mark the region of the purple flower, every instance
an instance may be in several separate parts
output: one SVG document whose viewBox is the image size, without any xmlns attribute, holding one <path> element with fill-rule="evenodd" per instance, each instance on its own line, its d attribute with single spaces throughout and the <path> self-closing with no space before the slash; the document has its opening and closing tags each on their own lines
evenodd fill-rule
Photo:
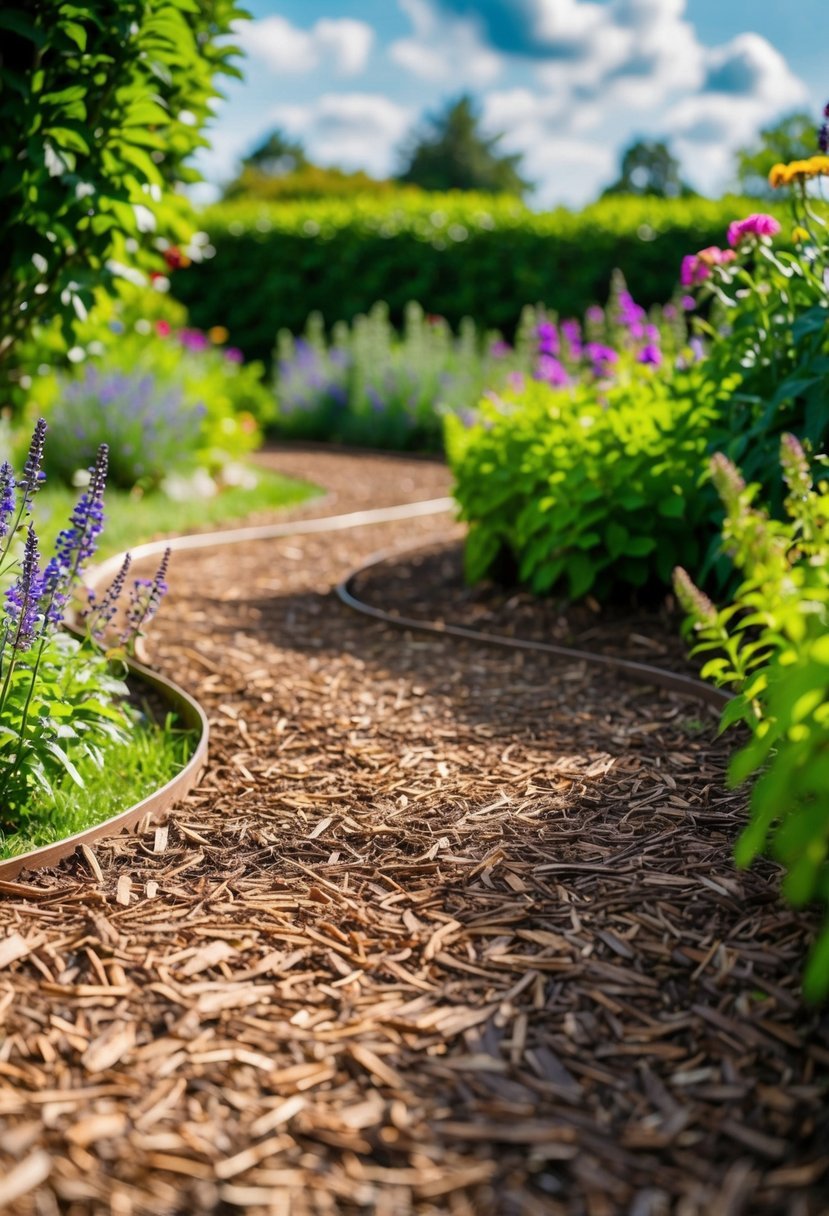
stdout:
<svg viewBox="0 0 829 1216">
<path fill-rule="evenodd" d="M 8 533 L 11 519 L 14 514 L 16 506 L 15 485 L 14 473 L 9 463 L 4 461 L 0 469 L 0 538 L 5 537 Z"/>
<path fill-rule="evenodd" d="M 106 483 L 108 460 L 108 447 L 103 443 L 99 449 L 94 467 L 90 469 L 90 484 L 79 499 L 70 518 L 70 526 L 59 533 L 55 545 L 55 554 L 47 565 L 44 578 L 45 616 L 50 623 L 59 623 L 73 583 L 85 563 L 95 552 L 104 521 L 103 500 Z"/>
<path fill-rule="evenodd" d="M 231 347 L 224 348 L 224 357 L 227 361 L 238 364 L 242 364 L 244 357 L 243 352 L 237 347 Z"/>
<path fill-rule="evenodd" d="M 674 320 L 677 315 L 677 310 L 674 304 L 668 302 L 663 308 L 663 315 L 667 321 Z"/>
<path fill-rule="evenodd" d="M 543 321 L 538 324 L 537 331 L 539 355 L 558 355 L 559 351 L 559 336 L 556 326 L 552 323 L 548 321 Z"/>
<path fill-rule="evenodd" d="M 135 641 L 145 627 L 155 615 L 162 599 L 168 590 L 167 577 L 171 551 L 168 547 L 164 552 L 161 562 L 153 579 L 135 579 L 126 616 L 126 626 L 121 636 L 121 643 L 126 646 Z"/>
<path fill-rule="evenodd" d="M 20 573 L 17 580 L 6 592 L 6 613 L 11 622 L 12 644 L 15 651 L 22 651 L 30 646 L 34 638 L 39 606 L 43 588 L 43 577 L 40 570 L 38 544 L 34 529 L 30 523 L 28 527 Z"/>
<path fill-rule="evenodd" d="M 662 353 L 658 346 L 652 343 L 644 345 L 637 355 L 637 362 L 644 365 L 659 366 L 662 362 Z"/>
<path fill-rule="evenodd" d="M 774 216 L 764 213 L 753 213 L 742 220 L 734 221 L 729 225 L 727 235 L 729 245 L 733 247 L 739 246 L 746 237 L 754 237 L 758 238 L 775 236 L 781 229 L 780 223 Z"/>
<path fill-rule="evenodd" d="M 587 343 L 585 347 L 585 354 L 591 363 L 594 376 L 601 377 L 607 374 L 611 366 L 618 361 L 618 353 L 611 347 L 598 343 Z"/>
<path fill-rule="evenodd" d="M 535 379 L 545 382 L 555 387 L 562 387 L 568 385 L 570 381 L 567 371 L 558 359 L 551 355 L 542 353 L 539 357 L 534 375 Z"/>
<path fill-rule="evenodd" d="M 18 484 L 23 491 L 24 497 L 24 506 L 28 507 L 35 493 L 46 477 L 41 468 L 47 424 L 43 418 L 38 418 L 32 436 L 28 453 L 24 467 L 23 475 Z"/>
<path fill-rule="evenodd" d="M 585 315 L 586 319 L 589 323 L 594 325 L 603 324 L 604 320 L 604 311 L 600 305 L 592 305 L 587 308 Z"/>
<path fill-rule="evenodd" d="M 489 353 L 491 357 L 500 359 L 512 353 L 512 348 L 510 344 L 498 338 L 490 344 Z"/>
<path fill-rule="evenodd" d="M 690 295 L 684 295 L 681 299 L 681 305 L 685 311 L 693 311 L 696 307 L 696 301 L 694 297 Z"/>
<path fill-rule="evenodd" d="M 102 638 L 107 626 L 112 620 L 117 610 L 119 600 L 125 584 L 126 577 L 132 562 L 131 554 L 127 553 L 118 572 L 101 599 L 99 603 L 95 603 L 95 593 L 90 591 L 89 602 L 89 607 L 82 615 L 92 637 L 98 640 Z"/>
<path fill-rule="evenodd" d="M 200 330 L 190 328 L 186 328 L 181 330 L 178 336 L 181 343 L 188 351 L 195 352 L 199 352 L 203 351 L 209 347 L 209 341 L 206 335 Z"/>
<path fill-rule="evenodd" d="M 694 362 L 698 362 L 704 358 L 705 354 L 705 349 L 704 344 L 701 338 L 697 336 L 692 336 L 689 341 L 689 346 L 692 356 Z"/>
</svg>

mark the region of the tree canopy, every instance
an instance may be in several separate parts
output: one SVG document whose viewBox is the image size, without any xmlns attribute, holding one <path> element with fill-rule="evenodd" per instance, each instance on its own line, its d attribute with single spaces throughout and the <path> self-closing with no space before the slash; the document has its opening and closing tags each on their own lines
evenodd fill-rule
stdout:
<svg viewBox="0 0 829 1216">
<path fill-rule="evenodd" d="M 470 95 L 465 94 L 450 102 L 440 111 L 426 119 L 424 124 L 413 131 L 401 150 L 401 169 L 397 176 L 399 182 L 418 186 L 428 191 L 459 190 L 514 194 L 522 198 L 532 185 L 520 175 L 520 154 L 501 153 L 498 148 L 504 134 L 486 135 L 482 132 L 480 110 Z"/>
<path fill-rule="evenodd" d="M 759 133 L 755 142 L 737 151 L 735 169 L 738 184 L 742 193 L 752 197 L 771 198 L 776 194 L 768 182 L 769 172 L 774 165 L 812 156 L 817 152 L 817 133 L 813 117 L 808 112 L 794 112 Z"/>
<path fill-rule="evenodd" d="M 683 197 L 695 193 L 681 178 L 679 161 L 672 155 L 665 141 L 638 139 L 629 145 L 622 154 L 619 179 L 603 191 L 603 196 L 620 195 L 647 196 L 664 198 Z"/>
</svg>

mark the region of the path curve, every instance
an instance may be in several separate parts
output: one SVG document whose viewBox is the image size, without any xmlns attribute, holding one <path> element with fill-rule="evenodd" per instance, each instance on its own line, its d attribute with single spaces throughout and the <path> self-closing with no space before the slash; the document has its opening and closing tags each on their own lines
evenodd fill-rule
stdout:
<svg viewBox="0 0 829 1216">
<path fill-rule="evenodd" d="M 73 862 L 0 900 L 0 1204 L 14 1186 L 13 1213 L 317 1213 L 588 1216 L 735 1213 L 823 1216 L 827 1191 L 826 1021 L 800 1004 L 797 973 L 811 925 L 778 905 L 771 867 L 735 874 L 728 849 L 744 813 L 742 799 L 721 789 L 728 747 L 688 715 L 688 702 L 542 655 L 483 650 L 458 638 L 412 637 L 350 614 L 332 595 L 348 571 L 380 548 L 447 538 L 445 518 L 424 517 L 329 535 L 309 535 L 178 555 L 171 601 L 159 621 L 155 660 L 209 708 L 214 761 L 204 783 L 165 827 L 99 848 L 100 879 Z M 340 513 L 447 493 L 446 470 L 422 461 L 274 452 L 274 467 L 329 485 Z"/>
</svg>

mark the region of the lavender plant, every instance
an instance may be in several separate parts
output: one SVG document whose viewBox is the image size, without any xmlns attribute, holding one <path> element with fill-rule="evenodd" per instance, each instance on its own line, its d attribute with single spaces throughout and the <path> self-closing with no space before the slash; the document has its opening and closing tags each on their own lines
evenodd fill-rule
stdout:
<svg viewBox="0 0 829 1216">
<path fill-rule="evenodd" d="M 59 534 L 52 557 L 43 562 L 32 517 L 33 501 L 42 482 L 46 424 L 41 418 L 35 427 L 22 475 L 17 481 L 8 461 L 0 465 L 0 587 L 4 588 L 0 624 L 0 834 L 15 830 L 37 792 L 49 796 L 66 777 L 83 786 L 78 766 L 81 761 L 100 763 L 102 747 L 108 742 L 128 743 L 132 717 L 124 699 L 127 691 L 116 662 L 118 654 L 130 651 L 158 607 L 166 587 L 167 555 L 153 580 L 135 581 L 118 643 L 106 653 L 100 645 L 114 617 L 129 567 L 128 560 L 99 602 L 91 596 L 86 612 L 86 630 L 79 637 L 62 628 L 83 580 L 84 571 L 95 552 L 104 521 L 103 500 L 107 477 L 108 449 L 103 443 L 89 472 L 89 484 L 81 494 L 66 528 Z"/>
<path fill-rule="evenodd" d="M 829 480 L 814 481 L 803 445 L 792 434 L 785 434 L 779 444 L 784 486 L 784 520 L 775 520 L 757 501 L 759 485 L 747 485 L 735 465 L 720 455 L 712 461 L 712 478 L 726 511 L 722 542 L 743 579 L 730 604 L 719 610 L 681 568 L 675 572 L 674 589 L 688 617 L 687 629 L 697 639 L 692 653 L 711 655 L 702 670 L 703 677 L 733 688 L 736 694 L 722 716 L 722 730 L 739 721 L 750 727 L 752 738 L 732 759 L 729 776 L 734 785 L 756 778 L 751 794 L 749 823 L 738 840 L 735 853 L 738 864 L 745 867 L 766 850 L 787 869 L 782 892 L 797 907 L 818 900 L 829 906 Z M 829 995 L 829 922 L 828 918 L 807 963 L 804 986 L 807 997 L 817 1000 Z"/>
<path fill-rule="evenodd" d="M 128 490 L 137 484 L 155 488 L 170 471 L 195 467 L 201 442 L 202 421 L 207 411 L 204 404 L 187 399 L 180 385 L 160 383 L 153 374 L 106 369 L 89 362 L 76 379 L 58 378 L 55 404 L 49 413 L 50 443 L 46 461 L 47 471 L 68 482 L 89 464 L 104 441 L 109 450 L 109 477 L 113 484 Z"/>
</svg>

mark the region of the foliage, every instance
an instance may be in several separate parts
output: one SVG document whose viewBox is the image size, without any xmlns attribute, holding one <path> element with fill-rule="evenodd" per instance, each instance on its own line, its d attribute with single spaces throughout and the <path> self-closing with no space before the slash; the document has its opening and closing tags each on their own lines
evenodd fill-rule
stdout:
<svg viewBox="0 0 829 1216">
<path fill-rule="evenodd" d="M 693 653 L 714 653 L 702 670 L 703 676 L 733 687 L 736 695 L 723 714 L 723 729 L 741 721 L 752 730 L 752 739 L 733 758 L 729 775 L 734 785 L 756 777 L 751 796 L 751 816 L 736 846 L 737 863 L 745 867 L 766 849 L 787 871 L 782 893 L 798 907 L 816 899 L 829 906 L 829 479 L 814 485 L 804 449 L 793 435 L 784 435 L 779 448 L 787 490 L 784 519 L 775 521 L 758 501 L 759 485 L 746 486 L 736 467 L 721 456 L 714 459 L 714 479 L 726 510 L 722 542 L 743 578 L 730 604 L 719 611 L 694 585 L 684 571 L 678 571 L 674 582 L 697 642 Z M 829 918 L 813 949 L 806 973 L 805 992 L 812 1000 L 829 996 Z"/>
<path fill-rule="evenodd" d="M 675 198 L 692 194 L 693 190 L 681 179 L 679 162 L 671 153 L 666 142 L 640 139 L 632 142 L 622 154 L 619 179 L 604 190 L 603 196 L 621 195 L 650 196 L 664 198 Z"/>
<path fill-rule="evenodd" d="M 418 186 L 427 191 L 457 190 L 523 196 L 531 186 L 519 172 L 520 154 L 505 154 L 498 149 L 504 135 L 485 136 L 480 129 L 481 118 L 480 109 L 469 94 L 465 94 L 446 104 L 442 110 L 428 118 L 423 129 L 413 131 L 401 152 L 402 167 L 397 177 L 401 183 Z"/>
<path fill-rule="evenodd" d="M 820 451 L 829 439 L 827 388 L 829 381 L 829 242 L 825 233 L 829 211 L 807 192 L 810 181 L 829 172 L 829 156 L 817 156 L 772 169 L 773 179 L 791 185 L 793 249 L 780 248 L 778 219 L 765 213 L 753 213 L 729 224 L 726 249 L 713 246 L 683 260 L 683 281 L 690 290 L 697 289 L 702 306 L 709 309 L 708 321 L 697 320 L 697 329 L 711 340 L 706 372 L 715 382 L 739 374 L 741 383 L 712 438 L 712 450 L 720 450 L 741 466 L 747 478 L 761 482 L 769 505 L 778 510 L 781 500 L 772 468 L 781 433 L 790 430 Z"/>
<path fill-rule="evenodd" d="M 301 142 L 292 138 L 280 129 L 275 129 L 246 157 L 242 161 L 243 168 L 256 170 L 271 177 L 283 176 L 308 168 L 310 164 Z"/>
<path fill-rule="evenodd" d="M 261 382 L 262 366 L 242 363 L 239 350 L 222 345 L 228 333 L 218 326 L 206 334 L 185 325 L 186 313 L 180 304 L 163 294 L 126 285 L 115 300 L 103 297 L 81 327 L 72 353 L 77 362 L 65 373 L 52 373 L 47 362 L 51 335 L 43 335 L 27 357 L 33 372 L 25 378 L 29 414 L 44 414 L 54 434 L 47 456 L 47 470 L 66 481 L 91 461 L 100 442 L 109 443 L 111 479 L 122 488 L 157 485 L 175 469 L 198 466 L 213 472 L 253 450 L 261 440 L 261 426 L 274 414 L 273 398 Z"/>
<path fill-rule="evenodd" d="M 581 315 L 593 301 L 607 297 L 613 268 L 619 266 L 646 307 L 671 297 L 678 264 L 686 250 L 713 243 L 744 205 L 737 200 L 608 198 L 577 214 L 561 209 L 543 214 L 530 211 L 514 198 L 458 193 L 441 195 L 413 194 L 376 198 L 330 199 L 263 206 L 250 200 L 219 204 L 200 218 L 216 257 L 176 273 L 171 288 L 189 307 L 193 323 L 204 329 L 220 323 L 229 329 L 231 341 L 251 358 L 267 360 L 271 356 L 274 333 L 281 327 L 300 334 L 311 311 L 319 311 L 329 320 L 351 321 L 378 300 L 387 301 L 394 325 L 402 324 L 406 303 L 417 298 L 456 329 L 464 316 L 474 316 L 480 329 L 496 329 L 511 337 L 526 303 L 542 302 L 565 317 Z"/>
<path fill-rule="evenodd" d="M 418 192 L 415 186 L 403 187 L 392 181 L 375 179 L 362 171 L 349 172 L 336 168 L 310 165 L 294 172 L 276 176 L 264 173 L 253 168 L 243 168 L 238 176 L 223 192 L 226 199 L 248 198 L 267 203 L 325 198 L 347 198 L 366 195 L 389 196 Z"/>
<path fill-rule="evenodd" d="M 573 599 L 590 592 L 604 599 L 632 588 L 645 590 L 666 583 L 679 556 L 694 563 L 704 550 L 710 505 L 698 486 L 710 428 L 721 406 L 721 393 L 694 366 L 668 377 L 649 366 L 637 364 L 614 384 L 585 383 L 564 391 L 537 382 L 481 404 L 477 425 L 466 431 L 449 419 L 447 445 L 462 517 L 470 524 L 466 553 L 467 575 L 472 582 L 488 575 L 517 579 L 539 593 L 560 589 Z"/>
<path fill-rule="evenodd" d="M 735 175 L 740 191 L 748 197 L 754 197 L 768 200 L 774 196 L 774 189 L 769 182 L 769 173 L 775 164 L 808 157 L 815 150 L 814 120 L 808 112 L 796 112 L 785 117 L 760 132 L 755 142 L 738 150 L 736 154 Z"/>
<path fill-rule="evenodd" d="M 274 431 L 281 436 L 328 440 L 392 449 L 441 449 L 443 412 L 470 412 L 486 386 L 521 368 L 529 371 L 532 359 L 525 339 L 516 351 L 493 334 L 479 336 L 473 322 L 467 319 L 456 338 L 443 317 L 427 316 L 415 302 L 407 307 L 403 332 L 399 338 L 389 321 L 387 306 L 379 302 L 366 315 L 357 317 L 351 328 L 343 322 L 334 326 L 330 346 L 326 341 L 320 315 L 311 315 L 302 338 L 296 340 L 284 329 L 279 336 L 274 382 L 278 413 Z"/>
<path fill-rule="evenodd" d="M 0 581 L 5 591 L 0 638 L 0 833 L 13 829 L 34 788 L 50 796 L 65 777 L 82 787 L 78 762 L 100 764 L 105 740 L 127 744 L 130 719 L 123 706 L 126 689 L 112 662 L 119 650 L 104 654 L 97 643 L 109 629 L 127 580 L 128 560 L 102 598 L 88 597 L 86 636 L 82 640 L 60 630 L 69 605 L 80 588 L 85 565 L 94 554 L 103 524 L 103 498 L 107 469 L 107 448 L 103 446 L 66 528 L 58 536 L 52 558 L 42 567 L 37 535 L 31 520 L 33 500 L 43 478 L 41 467 L 47 425 L 40 419 L 34 431 L 22 475 L 17 479 L 7 461 L 0 468 Z M 134 580 L 117 645 L 128 650 L 155 612 L 166 589 L 167 554 L 153 580 Z M 21 553 L 19 538 L 26 532 Z"/>
<path fill-rule="evenodd" d="M 408 304 L 401 336 L 390 325 L 387 306 L 380 302 L 350 327 L 342 322 L 334 326 L 330 344 L 326 342 L 322 317 L 312 313 L 303 338 L 295 340 L 287 330 L 280 333 L 275 368 L 275 390 L 278 403 L 277 434 L 383 447 L 439 450 L 442 445 L 441 416 L 455 414 L 470 426 L 475 420 L 474 408 L 484 391 L 520 386 L 528 375 L 559 387 L 585 379 L 606 381 L 620 374 L 631 361 L 656 366 L 683 341 L 686 327 L 676 304 L 650 316 L 633 300 L 620 275 L 615 281 L 608 308 L 591 307 L 584 321 L 563 320 L 528 306 L 522 312 L 514 347 L 496 332 L 480 335 L 471 319 L 464 320 L 456 337 L 443 317 L 426 315 L 417 303 Z"/>
<path fill-rule="evenodd" d="M 185 240 L 190 226 L 189 204 L 171 188 L 196 176 L 185 162 L 204 141 L 199 133 L 216 95 L 215 75 L 238 74 L 230 62 L 235 52 L 224 37 L 242 13 L 233 0 L 110 0 L 105 9 L 89 0 L 9 0 L 0 12 L 3 53 L 0 69 L 0 349 L 0 360 L 8 364 L 13 345 L 38 322 L 60 315 L 67 329 L 87 312 L 95 285 L 124 271 L 126 263 L 152 265 L 151 240 Z"/>
</svg>

